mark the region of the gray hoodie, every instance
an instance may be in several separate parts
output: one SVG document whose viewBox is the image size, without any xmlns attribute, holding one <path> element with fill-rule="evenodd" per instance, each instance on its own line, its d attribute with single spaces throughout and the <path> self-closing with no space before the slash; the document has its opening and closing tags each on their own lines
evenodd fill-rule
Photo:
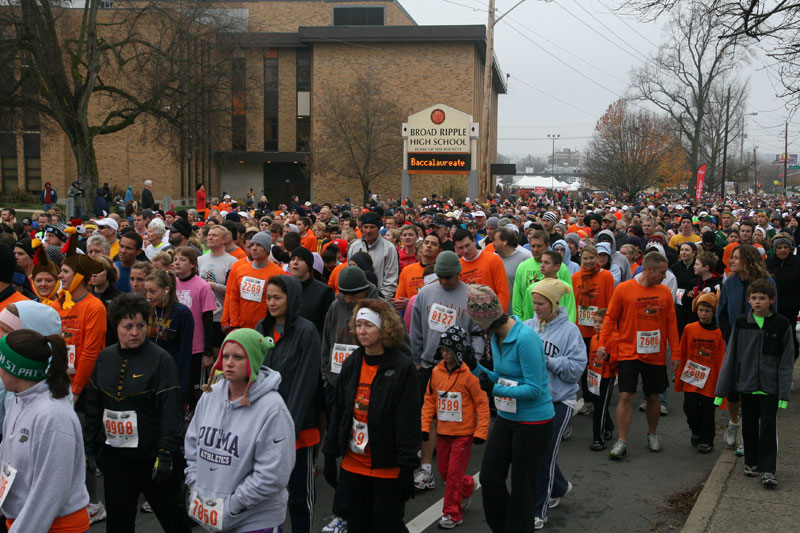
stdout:
<svg viewBox="0 0 800 533">
<path fill-rule="evenodd" d="M 69 397 L 54 399 L 45 380 L 25 391 L 15 394 L 3 424 L 3 441 L 0 450 L 0 460 L 18 471 L 2 507 L 2 512 L 7 518 L 14 519 L 13 531 L 33 532 L 48 531 L 55 518 L 68 515 L 86 507 L 90 501 L 85 485 L 85 461 L 82 434 L 79 422 Z"/>
<path fill-rule="evenodd" d="M 195 491 L 200 498 L 223 499 L 222 526 L 226 532 L 252 531 L 277 526 L 285 521 L 288 498 L 287 484 L 295 464 L 295 431 L 291 416 L 278 390 L 281 380 L 279 373 L 263 367 L 248 393 L 250 405 L 241 405 L 240 400 L 228 401 L 229 383 L 224 379 L 213 386 L 212 391 L 201 396 L 185 438 L 186 482 L 190 492 Z"/>
<path fill-rule="evenodd" d="M 484 341 L 481 328 L 471 320 L 466 310 L 466 304 L 468 288 L 467 284 L 460 282 L 458 287 L 450 291 L 445 290 L 437 280 L 421 288 L 413 305 L 410 334 L 413 362 L 426 368 L 434 367 L 434 356 L 439 344 L 443 332 L 446 328 L 438 330 L 430 326 L 437 321 L 431 319 L 432 307 L 437 304 L 452 311 L 454 315 L 453 323 L 448 323 L 447 326 L 458 326 L 465 330 L 470 336 L 470 342 L 478 359 L 484 352 Z"/>
<path fill-rule="evenodd" d="M 630 264 L 626 257 L 622 255 L 619 251 L 616 251 L 616 239 L 614 233 L 609 230 L 601 230 L 595 238 L 595 241 L 601 235 L 610 235 L 612 252 L 610 257 L 612 264 L 618 265 L 621 271 L 621 281 L 626 281 L 632 278 L 632 273 Z"/>
</svg>

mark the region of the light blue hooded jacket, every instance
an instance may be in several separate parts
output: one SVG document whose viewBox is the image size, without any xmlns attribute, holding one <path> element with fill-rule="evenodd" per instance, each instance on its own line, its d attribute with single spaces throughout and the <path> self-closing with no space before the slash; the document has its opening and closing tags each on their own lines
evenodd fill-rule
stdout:
<svg viewBox="0 0 800 533">
<path fill-rule="evenodd" d="M 547 358 L 546 366 L 548 373 L 550 390 L 553 402 L 562 402 L 577 401 L 578 383 L 588 361 L 585 344 L 578 327 L 569 320 L 567 310 L 560 305 L 558 315 L 548 323 L 540 322 L 537 316 L 523 323 L 537 332 L 544 345 L 544 351 Z"/>
<path fill-rule="evenodd" d="M 561 246 L 564 251 L 563 260 L 563 264 L 565 264 L 571 275 L 580 270 L 580 265 L 571 260 L 571 252 L 567 242 L 563 239 L 559 239 L 553 243 L 552 248 L 554 251 L 557 246 Z"/>
</svg>

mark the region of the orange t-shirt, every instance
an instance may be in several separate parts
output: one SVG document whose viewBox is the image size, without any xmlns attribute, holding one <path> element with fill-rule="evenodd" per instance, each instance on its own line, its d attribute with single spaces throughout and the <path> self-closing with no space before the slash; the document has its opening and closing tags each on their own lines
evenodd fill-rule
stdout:
<svg viewBox="0 0 800 533">
<path fill-rule="evenodd" d="M 339 294 L 338 283 L 338 278 L 340 273 L 344 268 L 348 266 L 346 261 L 336 266 L 331 272 L 328 279 L 328 284 L 334 291 L 337 296 Z"/>
<path fill-rule="evenodd" d="M 692 322 L 685 327 L 681 341 L 681 352 L 680 364 L 675 374 L 675 391 L 692 392 L 708 397 L 715 397 L 716 384 L 725 353 L 725 343 L 721 330 L 717 327 L 711 331 L 705 328 L 698 322 Z M 700 387 L 698 382 L 691 384 L 682 379 L 684 369 L 687 365 L 687 359 L 699 366 L 691 369 L 687 379 L 693 381 L 698 379 L 705 380 L 704 386 Z M 709 370 L 702 369 L 698 367 L 704 367 Z"/>
<path fill-rule="evenodd" d="M 61 516 L 56 518 L 48 530 L 48 533 L 83 533 L 90 530 L 89 516 L 86 508 L 82 508 L 68 515 Z M 7 519 L 6 524 L 8 529 L 10 529 L 15 519 Z"/>
<path fill-rule="evenodd" d="M 613 276 L 610 271 L 601 268 L 596 273 L 589 275 L 586 269 L 581 269 L 572 275 L 572 283 L 578 319 L 578 326 L 583 338 L 592 337 L 595 333 L 591 317 L 594 311 L 608 307 L 614 288 Z"/>
<path fill-rule="evenodd" d="M 474 260 L 470 261 L 465 260 L 462 256 L 459 260 L 463 271 L 459 275 L 460 280 L 467 284 L 481 284 L 489 286 L 497 295 L 503 309 L 508 307 L 510 296 L 507 277 L 503 261 L 498 255 L 482 250 Z"/>
<path fill-rule="evenodd" d="M 68 310 L 63 309 L 59 299 L 50 305 L 60 314 L 62 325 L 62 335 L 68 347 L 68 354 L 74 352 L 74 356 L 70 355 L 70 359 L 74 359 L 75 374 L 71 376 L 73 394 L 79 396 L 89 381 L 99 352 L 105 348 L 105 340 L 107 328 L 107 315 L 105 306 L 98 298 L 91 294 L 87 294 L 84 298 L 74 304 L 72 308 Z"/>
<path fill-rule="evenodd" d="M 348 448 L 345 452 L 341 467 L 351 473 L 372 477 L 387 479 L 393 479 L 399 477 L 400 467 L 372 469 L 370 445 L 368 442 L 364 454 L 355 454 Z M 377 373 L 378 365 L 369 365 L 363 360 L 356 392 L 353 411 L 353 418 L 360 423 L 368 423 L 368 412 L 372 383 Z M 368 427 L 366 433 L 368 438 Z"/>
<path fill-rule="evenodd" d="M 249 328 L 254 329 L 260 320 L 266 316 L 266 283 L 273 276 L 286 274 L 281 268 L 272 262 L 268 262 L 266 266 L 261 268 L 253 268 L 252 263 L 240 263 L 236 262 L 230 270 L 226 285 L 225 307 L 229 310 L 227 316 L 223 315 L 222 325 L 228 325 L 233 328 Z"/>
<path fill-rule="evenodd" d="M 611 298 L 600 335 L 599 346 L 606 346 L 612 334 L 616 331 L 619 341 L 619 361 L 639 360 L 645 363 L 655 365 L 666 365 L 667 341 L 672 351 L 672 359 L 680 359 L 680 348 L 674 302 L 669 288 L 661 284 L 652 286 L 644 287 L 635 278 L 619 284 Z"/>
<path fill-rule="evenodd" d="M 317 239 L 311 230 L 308 230 L 305 237 L 301 237 L 301 246 L 307 249 L 313 253 L 317 253 Z"/>
<path fill-rule="evenodd" d="M 246 252 L 240 247 L 239 246 L 235 246 L 233 250 L 229 251 L 225 252 L 239 259 L 244 259 L 248 256 L 246 256 Z"/>
<path fill-rule="evenodd" d="M 20 292 L 16 291 L 0 303 L 0 311 L 1 311 L 11 304 L 21 301 L 30 300 Z"/>
<path fill-rule="evenodd" d="M 409 298 L 417 294 L 419 289 L 424 286 L 424 268 L 419 261 L 404 268 L 400 273 L 396 295 L 397 298 Z"/>
</svg>

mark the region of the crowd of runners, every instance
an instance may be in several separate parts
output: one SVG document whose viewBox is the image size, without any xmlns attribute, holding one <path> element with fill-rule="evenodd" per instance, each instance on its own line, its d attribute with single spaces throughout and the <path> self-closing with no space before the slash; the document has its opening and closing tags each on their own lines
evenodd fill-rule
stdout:
<svg viewBox="0 0 800 533">
<path fill-rule="evenodd" d="M 629 453 L 663 452 L 658 422 L 682 399 L 692 447 L 702 454 L 724 445 L 744 456 L 744 473 L 768 488 L 776 487 L 777 409 L 786 407 L 798 348 L 795 326 L 800 308 L 800 206 L 796 198 L 779 196 L 708 197 L 702 201 L 659 195 L 622 199 L 586 194 L 456 201 L 435 196 L 419 202 L 373 199 L 363 205 L 297 202 L 270 210 L 265 200 L 240 205 L 228 196 L 188 210 L 163 210 L 156 204 L 92 218 L 70 218 L 53 205 L 26 218 L 5 207 L 0 222 L 0 356 L 2 439 L 0 446 L 0 507 L 9 531 L 85 532 L 95 522 L 106 519 L 108 532 L 133 532 L 138 512 L 153 512 L 165 531 L 186 532 L 196 523 L 210 531 L 278 533 L 288 521 L 294 533 L 311 532 L 314 512 L 330 516 L 323 533 L 405 532 L 404 506 L 416 491 L 441 490 L 444 496 L 439 528 L 460 526 L 476 484 L 466 470 L 474 446 L 482 446 L 481 493 L 486 523 L 493 533 L 540 530 L 573 486 L 558 464 L 559 446 L 581 422 L 593 427 L 585 453 L 600 452 L 620 461 Z M 336 489 L 331 509 L 315 508 L 315 484 L 324 481 Z M 635 410 L 645 411 L 647 435 L 628 434 Z M 716 435 L 716 409 L 727 409 L 728 429 Z M 438 488 L 433 472 L 434 463 L 445 484 Z"/>
</svg>

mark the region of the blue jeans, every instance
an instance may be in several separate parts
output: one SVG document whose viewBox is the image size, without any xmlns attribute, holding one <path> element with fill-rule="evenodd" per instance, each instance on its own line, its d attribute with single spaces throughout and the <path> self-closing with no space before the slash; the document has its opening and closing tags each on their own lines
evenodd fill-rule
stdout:
<svg viewBox="0 0 800 533">
<path fill-rule="evenodd" d="M 42 209 L 46 214 L 55 204 L 52 204 L 44 203 Z"/>
</svg>

